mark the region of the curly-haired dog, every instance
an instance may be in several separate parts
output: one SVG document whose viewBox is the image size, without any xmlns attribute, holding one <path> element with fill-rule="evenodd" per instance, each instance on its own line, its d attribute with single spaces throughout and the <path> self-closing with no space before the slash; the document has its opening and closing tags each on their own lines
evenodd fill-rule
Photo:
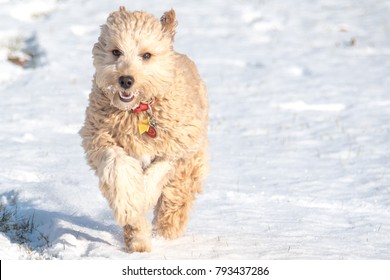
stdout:
<svg viewBox="0 0 390 280">
<path fill-rule="evenodd" d="M 99 186 L 113 211 L 117 222 L 123 227 L 125 244 L 129 252 L 142 252 L 151 250 L 151 225 L 144 215 L 155 206 L 154 229 L 160 235 L 169 239 L 175 238 L 183 233 L 195 195 L 201 191 L 201 182 L 206 170 L 208 107 L 206 90 L 194 64 L 188 57 L 173 50 L 176 23 L 174 10 L 167 11 L 159 20 L 146 12 L 130 12 L 121 6 L 119 10 L 110 14 L 106 23 L 101 28 L 101 34 L 93 49 L 93 61 L 96 68 L 84 125 L 80 133 L 88 162 L 99 178 Z"/>
</svg>

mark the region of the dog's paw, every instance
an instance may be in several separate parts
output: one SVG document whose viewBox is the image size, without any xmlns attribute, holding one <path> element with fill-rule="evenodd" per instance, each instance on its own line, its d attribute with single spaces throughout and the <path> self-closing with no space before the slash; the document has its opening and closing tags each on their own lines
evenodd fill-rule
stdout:
<svg viewBox="0 0 390 280">
<path fill-rule="evenodd" d="M 138 253 L 146 252 L 150 252 L 151 250 L 151 241 L 147 239 L 139 238 L 134 238 L 131 242 L 127 243 L 126 242 L 126 247 L 129 253 L 140 252 Z"/>
<path fill-rule="evenodd" d="M 137 252 L 150 252 L 151 250 L 150 227 L 146 224 L 142 226 L 144 227 L 133 227 L 129 225 L 127 225 L 123 228 L 124 230 L 124 240 L 126 247 L 126 248 L 130 253 Z"/>
<path fill-rule="evenodd" d="M 184 231 L 184 227 L 182 228 L 161 227 L 160 227 L 158 227 L 154 229 L 155 233 L 161 236 L 165 239 L 170 240 L 176 239 L 182 235 Z"/>
</svg>

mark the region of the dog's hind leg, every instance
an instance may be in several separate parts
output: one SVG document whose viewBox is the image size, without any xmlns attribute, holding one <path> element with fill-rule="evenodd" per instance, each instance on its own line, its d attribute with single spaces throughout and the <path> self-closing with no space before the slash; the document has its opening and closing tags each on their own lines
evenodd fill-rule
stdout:
<svg viewBox="0 0 390 280">
<path fill-rule="evenodd" d="M 195 195 L 201 191 L 201 182 L 205 168 L 204 163 L 203 153 L 199 153 L 196 157 L 188 161 L 179 161 L 176 166 L 175 173 L 169 184 L 164 187 L 160 198 L 155 209 L 154 227 L 157 233 L 167 239 L 173 239 L 178 237 L 184 232 L 189 216 L 189 212 L 192 207 Z"/>
</svg>

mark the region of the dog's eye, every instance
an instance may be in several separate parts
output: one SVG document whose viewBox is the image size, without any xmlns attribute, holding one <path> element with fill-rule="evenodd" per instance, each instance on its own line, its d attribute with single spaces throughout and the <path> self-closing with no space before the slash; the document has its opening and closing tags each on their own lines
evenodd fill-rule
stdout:
<svg viewBox="0 0 390 280">
<path fill-rule="evenodd" d="M 112 49 L 112 54 L 117 57 L 118 57 L 122 54 L 119 50 L 115 49 L 113 51 Z"/>
<path fill-rule="evenodd" d="M 142 55 L 142 59 L 145 60 L 146 60 L 150 59 L 152 55 L 150 54 L 152 53 L 147 52 L 143 54 Z"/>
</svg>

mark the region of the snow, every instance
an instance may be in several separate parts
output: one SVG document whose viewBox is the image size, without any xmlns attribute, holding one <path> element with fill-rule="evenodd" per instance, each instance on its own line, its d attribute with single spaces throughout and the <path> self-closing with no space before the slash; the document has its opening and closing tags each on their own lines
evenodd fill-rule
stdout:
<svg viewBox="0 0 390 280">
<path fill-rule="evenodd" d="M 390 103 L 388 70 L 390 66 L 390 1 L 340 0 L 314 1 L 250 0 L 180 1 L 140 1 L 133 3 L 126 1 L 53 1 L 1 0 L 0 13 L 0 117 L 0 199 L 6 205 L 11 194 L 18 193 L 18 212 L 21 217 L 34 216 L 35 229 L 31 234 L 29 247 L 16 244 L 9 233 L 0 233 L 0 259 L 313 259 L 390 259 L 390 153 Z M 210 106 L 210 172 L 202 193 L 196 200 L 186 232 L 177 240 L 169 241 L 157 236 L 153 238 L 153 252 L 129 255 L 125 252 L 121 232 L 97 186 L 97 179 L 86 164 L 78 131 L 82 124 L 93 73 L 91 49 L 108 14 L 122 4 L 133 10 L 146 10 L 158 16 L 175 7 L 179 23 L 176 38 L 176 49 L 194 58 L 208 87 Z M 24 68 L 10 63 L 6 57 L 15 46 L 34 49 L 37 55 L 33 64 Z"/>
</svg>

